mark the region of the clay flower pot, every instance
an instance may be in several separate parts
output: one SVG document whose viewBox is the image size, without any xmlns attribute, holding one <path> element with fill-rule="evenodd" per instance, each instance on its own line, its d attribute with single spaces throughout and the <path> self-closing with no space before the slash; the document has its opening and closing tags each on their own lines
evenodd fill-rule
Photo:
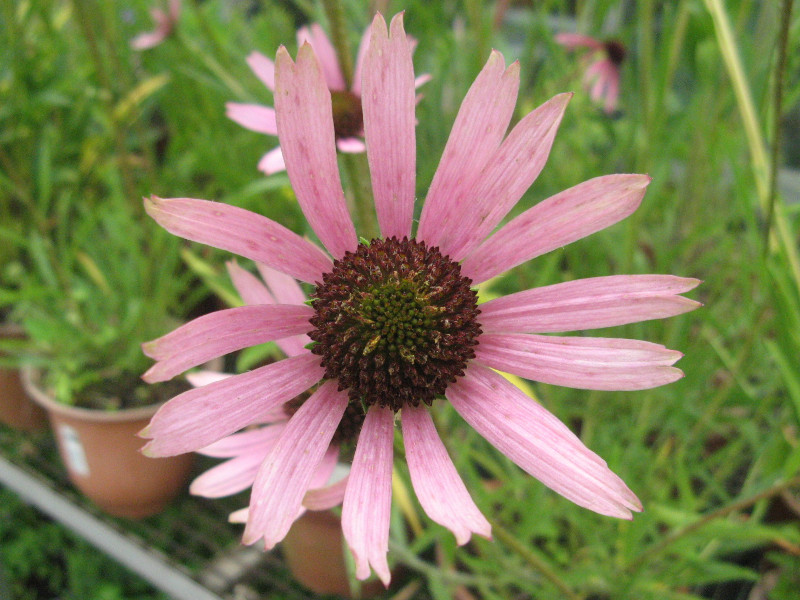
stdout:
<svg viewBox="0 0 800 600">
<path fill-rule="evenodd" d="M 345 560 L 341 519 L 331 511 L 308 511 L 296 520 L 280 545 L 287 565 L 295 579 L 310 590 L 317 594 L 337 594 L 346 598 L 353 598 L 349 585 Z M 359 597 L 366 598 L 375 596 L 385 591 L 380 581 L 372 579 L 361 586 Z"/>
<path fill-rule="evenodd" d="M 0 368 L 0 422 L 22 431 L 32 431 L 42 428 L 46 421 L 44 412 L 38 405 L 33 402 L 24 390 L 18 369 Z M 1 324 L 0 329 L 0 339 L 22 339 L 24 334 L 21 328 L 8 324 Z"/>
<path fill-rule="evenodd" d="M 38 386 L 39 374 L 32 370 L 23 370 L 23 382 L 29 394 L 47 413 L 63 461 L 73 484 L 98 506 L 114 517 L 141 518 L 158 513 L 183 490 L 190 474 L 194 458 L 193 453 L 172 457 L 155 459 L 146 457 L 139 452 L 145 441 L 136 435 L 149 421 L 160 405 L 114 411 L 93 410 L 68 406 L 54 400 Z"/>
</svg>

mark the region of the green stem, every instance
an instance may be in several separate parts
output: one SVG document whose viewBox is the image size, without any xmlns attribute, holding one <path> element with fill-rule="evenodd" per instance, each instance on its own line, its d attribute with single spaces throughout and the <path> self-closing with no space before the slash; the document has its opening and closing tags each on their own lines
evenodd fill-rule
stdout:
<svg viewBox="0 0 800 600">
<path fill-rule="evenodd" d="M 768 250 L 768 241 L 773 219 L 777 193 L 776 188 L 780 148 L 784 73 L 786 64 L 787 50 L 793 0 L 784 0 L 782 8 L 782 23 L 778 41 L 778 59 L 775 66 L 773 106 L 773 136 L 771 148 L 771 160 L 767 191 L 767 200 L 768 204 L 764 237 L 764 251 Z"/>
<path fill-rule="evenodd" d="M 628 570 L 633 571 L 646 564 L 653 557 L 664 551 L 671 545 L 682 538 L 700 529 L 714 520 L 723 518 L 735 512 L 743 510 L 760 501 L 777 495 L 790 488 L 800 484 L 800 476 L 796 476 L 786 481 L 779 482 L 768 488 L 749 497 L 734 502 L 711 512 L 694 522 L 677 529 L 665 537 L 659 542 L 641 554 L 629 564 Z"/>
<path fill-rule="evenodd" d="M 341 0 L 323 0 L 324 9 L 329 23 L 331 38 L 337 54 L 338 60 L 346 85 L 349 90 L 352 86 L 354 77 L 354 68 L 352 54 L 343 13 L 344 13 Z"/>
<path fill-rule="evenodd" d="M 529 548 L 518 540 L 506 529 L 495 520 L 490 519 L 493 535 L 505 544 L 525 561 L 534 569 L 540 573 L 554 585 L 560 591 L 564 598 L 572 600 L 581 600 L 583 597 L 574 591 L 551 569 L 549 565 L 538 556 Z"/>
<path fill-rule="evenodd" d="M 348 178 L 351 204 L 350 209 L 354 215 L 358 234 L 368 240 L 374 239 L 380 236 L 380 232 L 372 198 L 372 191 L 366 154 L 352 154 L 344 153 L 340 155 Z"/>
</svg>

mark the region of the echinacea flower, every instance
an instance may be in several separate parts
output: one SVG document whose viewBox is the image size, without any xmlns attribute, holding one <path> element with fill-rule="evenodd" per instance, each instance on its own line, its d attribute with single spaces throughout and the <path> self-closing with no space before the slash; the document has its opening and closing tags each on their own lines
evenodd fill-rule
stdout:
<svg viewBox="0 0 800 600">
<path fill-rule="evenodd" d="M 314 286 L 310 304 L 252 304 L 206 315 L 144 346 L 156 363 L 144 376 L 149 382 L 168 379 L 213 357 L 256 344 L 306 334 L 314 343 L 294 356 L 181 394 L 163 405 L 144 432 L 147 455 L 164 456 L 197 450 L 270 417 L 278 406 L 317 386 L 287 422 L 254 478 L 243 543 L 262 541 L 268 550 L 286 536 L 349 408 L 365 411 L 360 432 L 349 432 L 355 451 L 342 502 L 342 528 L 361 580 L 373 569 L 386 585 L 391 577 L 387 561 L 395 420 L 399 416 L 412 485 L 423 509 L 434 521 L 450 529 L 462 545 L 475 533 L 490 537 L 490 526 L 469 495 L 435 428 L 429 408 L 446 399 L 471 426 L 521 468 L 573 502 L 601 514 L 628 519 L 642 506 L 635 494 L 559 420 L 496 371 L 503 371 L 540 382 L 585 389 L 638 390 L 670 383 L 683 375 L 673 364 L 681 354 L 654 343 L 628 339 L 543 335 L 612 326 L 681 314 L 699 305 L 679 295 L 696 286 L 697 280 L 664 275 L 611 276 L 565 282 L 508 295 L 477 306 L 474 286 L 540 255 L 612 225 L 637 209 L 651 178 L 632 174 L 602 176 L 579 184 L 537 204 L 492 233 L 542 170 L 571 94 L 558 95 L 521 119 L 507 135 L 519 86 L 519 63 L 506 67 L 502 55 L 494 50 L 464 99 L 424 203 L 416 235 L 412 237 L 416 181 L 415 97 L 411 47 L 398 14 L 390 26 L 377 14 L 362 69 L 364 129 L 375 207 L 382 237 L 360 242 L 347 209 L 338 169 L 330 91 L 311 45 L 302 45 L 294 62 L 284 47 L 278 50 L 275 69 L 276 126 L 289 178 L 308 223 L 326 250 L 261 215 L 221 203 L 187 198 L 147 198 L 146 210 L 158 223 L 176 235 L 238 254 Z"/>
<path fill-rule="evenodd" d="M 620 83 L 620 67 L 626 55 L 625 46 L 618 40 L 601 41 L 586 35 L 574 33 L 560 33 L 555 36 L 557 42 L 570 50 L 581 48 L 586 48 L 592 51 L 584 75 L 584 85 L 589 89 L 592 102 L 602 102 L 606 113 L 611 114 L 615 112 L 618 103 Z"/>
<path fill-rule="evenodd" d="M 332 99 L 334 129 L 337 147 L 342 153 L 361 153 L 365 151 L 363 133 L 361 75 L 363 63 L 369 44 L 369 30 L 363 35 L 359 48 L 352 85 L 348 87 L 334 48 L 324 31 L 317 23 L 299 30 L 297 34 L 298 47 L 308 43 L 314 49 Z M 228 102 L 226 106 L 227 116 L 237 123 L 250 130 L 274 136 L 278 134 L 274 108 L 255 104 Z M 266 87 L 274 93 L 275 89 L 275 64 L 260 52 L 254 51 L 246 59 L 249 66 Z M 280 146 L 268 152 L 259 160 L 258 169 L 268 175 L 285 170 L 285 166 Z M 415 82 L 415 87 L 419 87 L 429 80 L 429 76 L 421 75 Z"/>
<path fill-rule="evenodd" d="M 178 22 L 181 10 L 181 0 L 169 0 L 167 11 L 157 8 L 151 9 L 151 15 L 155 24 L 155 29 L 150 32 L 144 32 L 135 37 L 131 42 L 131 47 L 136 50 L 143 50 L 152 48 L 162 43 L 171 34 Z"/>
</svg>

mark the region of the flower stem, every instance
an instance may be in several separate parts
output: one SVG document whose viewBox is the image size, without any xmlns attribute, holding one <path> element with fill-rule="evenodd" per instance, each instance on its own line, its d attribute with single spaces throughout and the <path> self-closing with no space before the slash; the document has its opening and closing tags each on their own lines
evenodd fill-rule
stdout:
<svg viewBox="0 0 800 600">
<path fill-rule="evenodd" d="M 341 0 L 323 0 L 324 9 L 329 22 L 330 32 L 333 44 L 336 50 L 338 60 L 346 85 L 348 89 L 352 87 L 354 75 L 354 69 L 352 55 L 344 19 L 343 8 Z"/>
<path fill-rule="evenodd" d="M 564 598 L 572 600 L 581 600 L 582 596 L 574 591 L 551 569 L 549 565 L 533 552 L 533 551 L 518 540 L 506 529 L 495 520 L 490 519 L 493 535 L 504 543 L 532 567 L 539 572 L 555 586 L 560 591 Z"/>
<path fill-rule="evenodd" d="M 768 249 L 768 241 L 774 215 L 775 205 L 777 193 L 776 188 L 780 147 L 784 73 L 786 65 L 787 50 L 793 0 L 783 0 L 781 26 L 778 41 L 778 57 L 775 67 L 773 105 L 773 131 L 771 149 L 771 160 L 767 191 L 767 210 L 766 223 L 764 231 L 764 250 Z"/>
<path fill-rule="evenodd" d="M 351 207 L 351 212 L 355 218 L 357 231 L 359 235 L 369 240 L 374 239 L 380 236 L 380 232 L 372 198 L 372 191 L 366 154 L 356 154 L 342 153 L 341 156 L 349 184 Z"/>
</svg>

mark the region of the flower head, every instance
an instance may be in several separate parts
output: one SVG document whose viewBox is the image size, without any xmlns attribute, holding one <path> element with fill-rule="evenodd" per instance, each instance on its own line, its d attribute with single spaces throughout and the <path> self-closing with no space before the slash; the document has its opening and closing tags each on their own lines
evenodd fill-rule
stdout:
<svg viewBox="0 0 800 600">
<path fill-rule="evenodd" d="M 555 38 L 558 43 L 570 50 L 581 48 L 589 48 L 592 52 L 584 76 L 584 83 L 589 90 L 592 101 L 603 103 L 606 113 L 611 114 L 617 109 L 620 81 L 620 67 L 626 55 L 625 46 L 617 40 L 600 41 L 588 36 L 574 33 L 559 33 Z"/>
<path fill-rule="evenodd" d="M 558 419 L 495 371 L 503 371 L 541 382 L 584 389 L 637 390 L 670 383 L 683 375 L 671 365 L 682 355 L 657 344 L 628 339 L 543 335 L 611 326 L 680 314 L 699 305 L 679 295 L 697 285 L 697 280 L 661 275 L 614 276 L 572 281 L 524 291 L 477 305 L 471 287 L 533 258 L 609 226 L 630 215 L 640 204 L 650 179 L 647 175 L 609 175 L 586 181 L 537 204 L 492 233 L 543 169 L 570 94 L 558 95 L 526 116 L 507 134 L 519 86 L 519 64 L 506 67 L 501 53 L 493 52 L 464 99 L 425 200 L 415 236 L 411 236 L 416 184 L 415 94 L 411 47 L 398 14 L 389 28 L 377 14 L 362 67 L 362 102 L 366 147 L 381 238 L 359 243 L 346 205 L 338 171 L 331 96 L 322 66 L 310 44 L 301 45 L 296 61 L 281 47 L 275 62 L 276 127 L 290 180 L 307 221 L 326 250 L 262 216 L 225 204 L 185 198 L 145 200 L 148 213 L 174 234 L 239 254 L 314 286 L 311 305 L 291 303 L 249 305 L 206 315 L 145 346 L 145 351 L 158 362 L 144 376 L 149 381 L 164 380 L 216 356 L 255 344 L 307 334 L 314 344 L 285 359 L 181 394 L 164 405 L 141 434 L 152 439 L 144 450 L 155 457 L 197 450 L 271 416 L 277 408 L 312 387 L 314 391 L 289 418 L 255 474 L 243 541 L 272 547 L 283 538 L 302 507 L 347 410 L 360 410 L 363 418 L 348 479 L 343 485 L 342 528 L 355 559 L 357 577 L 366 578 L 372 568 L 387 585 L 390 577 L 387 559 L 395 419 L 399 416 L 411 481 L 421 505 L 432 520 L 452 530 L 459 545 L 475 534 L 490 536 L 490 526 L 468 493 L 434 427 L 429 405 L 448 400 L 464 420 L 520 467 L 571 501 L 604 515 L 627 518 L 642 506 L 631 490 Z"/>
<path fill-rule="evenodd" d="M 317 23 L 299 30 L 297 34 L 298 47 L 308 43 L 314 50 L 331 97 L 336 144 L 339 151 L 347 153 L 360 153 L 366 151 L 363 139 L 363 123 L 361 99 L 361 74 L 370 39 L 369 30 L 363 35 L 358 53 L 352 85 L 348 87 L 334 48 L 324 31 Z M 278 134 L 274 108 L 259 105 L 229 102 L 226 107 L 228 117 L 248 129 L 273 136 Z M 259 79 L 274 93 L 275 89 L 275 64 L 260 52 L 254 51 L 247 58 L 248 64 Z M 264 154 L 257 167 L 268 175 L 284 170 L 285 166 L 280 146 Z M 419 87 L 430 79 L 424 75 L 416 79 L 415 86 Z"/>
<path fill-rule="evenodd" d="M 159 8 L 152 9 L 151 14 L 156 27 L 153 31 L 141 33 L 131 41 L 131 47 L 136 50 L 143 50 L 152 48 L 160 44 L 172 33 L 178 22 L 181 10 L 181 0 L 170 0 L 166 11 Z"/>
</svg>

